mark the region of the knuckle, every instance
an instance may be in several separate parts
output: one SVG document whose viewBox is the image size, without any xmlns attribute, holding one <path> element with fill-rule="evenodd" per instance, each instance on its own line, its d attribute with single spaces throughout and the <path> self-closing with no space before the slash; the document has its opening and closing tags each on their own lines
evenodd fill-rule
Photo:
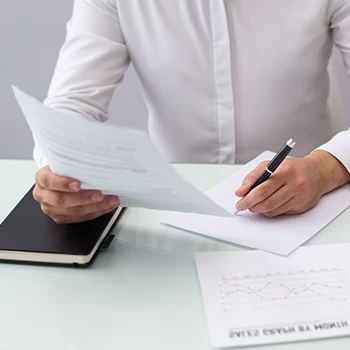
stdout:
<svg viewBox="0 0 350 350">
<path fill-rule="evenodd" d="M 106 198 L 102 201 L 104 202 L 99 203 L 98 207 L 100 212 L 101 211 L 106 210 L 112 207 L 112 205 L 110 203 L 110 198 Z"/>
<path fill-rule="evenodd" d="M 258 186 L 257 189 L 257 194 L 259 197 L 260 198 L 265 198 L 267 194 L 267 187 L 262 185 L 260 186 Z"/>
<path fill-rule="evenodd" d="M 292 175 L 294 171 L 294 167 L 293 166 L 289 164 L 285 164 L 281 169 L 281 171 L 284 176 L 288 176 Z"/>
<path fill-rule="evenodd" d="M 45 174 L 47 175 L 48 173 L 47 169 L 49 168 L 45 167 L 40 169 L 36 172 L 35 176 L 35 180 L 37 183 L 41 183 L 41 181 Z"/>
<path fill-rule="evenodd" d="M 55 193 L 55 194 L 52 201 L 52 205 L 56 207 L 64 207 L 65 205 L 64 195 L 60 193 Z"/>
<path fill-rule="evenodd" d="M 40 190 L 39 189 L 37 185 L 36 185 L 33 190 L 32 194 L 34 199 L 38 202 L 42 201 L 41 200 Z"/>
<path fill-rule="evenodd" d="M 275 206 L 274 202 L 270 200 L 266 200 L 263 204 L 263 207 L 266 212 L 271 213 Z"/>
<path fill-rule="evenodd" d="M 80 206 L 82 205 L 78 206 L 77 206 L 73 208 L 72 213 L 73 215 L 78 216 L 83 216 L 85 212 L 85 210 L 84 206 Z"/>
<path fill-rule="evenodd" d="M 79 197 L 79 202 L 82 203 L 87 204 L 92 203 L 94 202 L 92 198 L 92 194 L 90 192 L 86 193 L 82 192 L 78 192 L 80 193 L 77 193 L 78 199 Z"/>
<path fill-rule="evenodd" d="M 49 188 L 50 181 L 49 176 L 49 174 L 47 173 L 42 174 L 39 178 L 39 184 L 44 188 Z"/>
<path fill-rule="evenodd" d="M 296 187 L 296 190 L 304 190 L 307 186 L 307 180 L 303 177 L 301 177 L 297 179 L 295 187 Z"/>
<path fill-rule="evenodd" d="M 48 215 L 52 214 L 52 210 L 46 205 L 41 205 L 41 209 L 44 214 Z"/>
</svg>

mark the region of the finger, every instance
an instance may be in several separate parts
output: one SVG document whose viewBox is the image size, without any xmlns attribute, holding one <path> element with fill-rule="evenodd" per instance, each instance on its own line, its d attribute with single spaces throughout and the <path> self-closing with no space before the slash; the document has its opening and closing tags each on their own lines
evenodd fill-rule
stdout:
<svg viewBox="0 0 350 350">
<path fill-rule="evenodd" d="M 113 209 L 107 209 L 97 212 L 83 216 L 77 217 L 73 216 L 57 215 L 51 218 L 58 224 L 69 224 L 80 223 L 90 221 L 97 218 L 101 216 L 109 213 L 116 208 L 111 208 Z"/>
<path fill-rule="evenodd" d="M 269 212 L 262 213 L 262 215 L 263 215 L 270 218 L 275 217 L 280 215 L 285 214 L 288 212 L 291 213 L 291 212 L 295 206 L 295 202 L 294 198 L 292 198 L 276 209 Z"/>
<path fill-rule="evenodd" d="M 102 192 L 98 191 L 90 191 L 92 190 L 77 192 L 79 193 L 68 193 L 64 192 L 52 191 L 44 189 L 38 189 L 34 191 L 34 197 L 38 202 L 50 205 L 51 206 L 61 208 L 69 208 L 77 206 L 86 205 L 94 203 L 98 203 L 102 202 L 104 198 Z"/>
<path fill-rule="evenodd" d="M 76 192 L 80 191 L 81 185 L 79 181 L 70 178 L 59 176 L 54 174 L 48 165 L 37 172 L 35 179 L 37 184 L 43 188 L 46 189 L 63 192 Z"/>
<path fill-rule="evenodd" d="M 309 201 L 306 205 L 299 207 L 301 206 L 293 205 L 295 206 L 291 209 L 282 213 L 285 215 L 291 215 L 300 214 L 305 212 L 311 209 L 316 206 L 320 198 L 319 197 L 314 199 L 310 202 Z M 297 198 L 294 199 L 297 200 Z"/>
<path fill-rule="evenodd" d="M 246 184 L 242 184 L 240 188 L 239 188 L 235 191 L 235 195 L 238 197 L 243 197 L 248 194 L 249 190 L 251 186 Z"/>
<path fill-rule="evenodd" d="M 258 213 L 266 213 L 271 212 L 275 210 L 286 203 L 287 202 L 294 196 L 294 193 L 285 185 L 282 186 L 282 187 L 267 198 L 249 209 L 251 212 Z"/>
<path fill-rule="evenodd" d="M 241 186 L 241 187 L 236 190 L 235 193 L 236 196 L 241 197 L 245 196 L 248 192 L 250 188 L 254 183 L 267 166 L 268 163 L 269 162 L 265 161 L 261 163 L 252 171 L 245 177 Z"/>
<path fill-rule="evenodd" d="M 77 217 L 89 215 L 98 212 L 106 210 L 111 210 L 119 206 L 119 199 L 114 196 L 104 198 L 102 202 L 100 203 L 84 205 L 80 205 L 72 207 L 66 208 L 68 207 L 57 207 L 44 203 L 41 206 L 43 212 L 51 217 L 59 215 L 62 216 L 73 216 Z"/>
<path fill-rule="evenodd" d="M 248 209 L 250 209 L 255 206 L 259 203 L 265 200 L 278 190 L 285 184 L 285 180 L 278 176 L 274 176 L 272 175 L 269 179 L 255 188 L 239 201 L 237 202 L 236 206 L 237 210 L 242 211 Z"/>
</svg>

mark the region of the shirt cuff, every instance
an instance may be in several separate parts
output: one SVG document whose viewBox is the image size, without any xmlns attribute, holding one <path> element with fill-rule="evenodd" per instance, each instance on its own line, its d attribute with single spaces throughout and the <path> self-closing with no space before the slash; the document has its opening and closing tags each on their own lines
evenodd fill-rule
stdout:
<svg viewBox="0 0 350 350">
<path fill-rule="evenodd" d="M 348 171 L 350 174 L 350 127 L 348 130 L 340 132 L 337 134 L 329 141 L 316 149 L 315 151 L 320 150 L 326 151 L 332 155 L 340 161 Z"/>
</svg>

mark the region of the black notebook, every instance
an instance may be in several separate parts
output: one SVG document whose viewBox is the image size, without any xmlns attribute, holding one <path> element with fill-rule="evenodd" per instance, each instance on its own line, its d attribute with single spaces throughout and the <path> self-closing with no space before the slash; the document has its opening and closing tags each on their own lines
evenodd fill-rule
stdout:
<svg viewBox="0 0 350 350">
<path fill-rule="evenodd" d="M 40 204 L 35 201 L 32 195 L 32 187 L 28 192 L 0 226 L 0 260 L 9 261 L 16 261 L 37 263 L 60 264 L 89 265 L 99 251 L 107 247 L 113 236 L 109 235 L 110 230 L 117 220 L 121 215 L 123 208 L 118 208 L 112 212 L 93 220 L 87 222 L 76 224 L 68 224 L 58 225 L 50 218 L 43 213 L 40 207 Z"/>
</svg>

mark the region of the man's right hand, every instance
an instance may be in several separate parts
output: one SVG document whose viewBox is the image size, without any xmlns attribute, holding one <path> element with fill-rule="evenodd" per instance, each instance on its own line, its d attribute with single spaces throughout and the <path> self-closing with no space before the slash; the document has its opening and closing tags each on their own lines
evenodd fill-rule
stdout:
<svg viewBox="0 0 350 350">
<path fill-rule="evenodd" d="M 34 199 L 41 204 L 42 211 L 54 220 L 58 224 L 65 224 L 83 222 L 91 220 L 110 212 L 119 206 L 120 202 L 118 196 L 110 196 L 104 197 L 101 191 L 89 190 L 81 191 L 81 185 L 79 181 L 72 179 L 55 175 L 47 165 L 36 173 L 36 184 L 33 193 Z"/>
</svg>

